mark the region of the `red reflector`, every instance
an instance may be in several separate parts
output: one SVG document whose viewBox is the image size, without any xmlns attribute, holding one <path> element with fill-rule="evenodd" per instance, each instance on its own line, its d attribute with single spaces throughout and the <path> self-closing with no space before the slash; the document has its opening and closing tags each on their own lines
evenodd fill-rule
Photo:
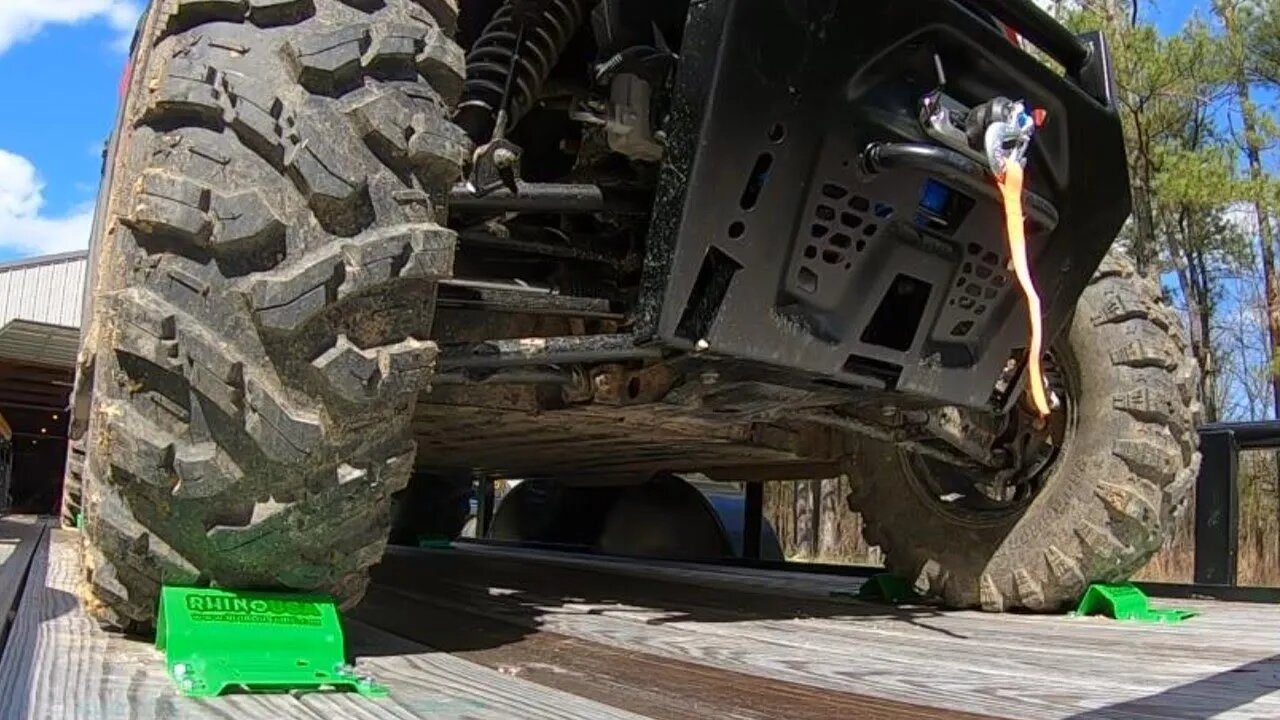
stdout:
<svg viewBox="0 0 1280 720">
<path fill-rule="evenodd" d="M 1047 115 L 1047 111 L 1042 108 L 1036 108 L 1032 110 L 1032 116 L 1034 123 L 1037 128 L 1042 127 L 1045 122 Z"/>
</svg>

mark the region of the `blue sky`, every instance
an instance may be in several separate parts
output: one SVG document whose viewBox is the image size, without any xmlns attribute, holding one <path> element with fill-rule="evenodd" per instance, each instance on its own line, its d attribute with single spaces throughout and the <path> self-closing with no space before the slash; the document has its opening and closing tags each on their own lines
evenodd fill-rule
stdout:
<svg viewBox="0 0 1280 720">
<path fill-rule="evenodd" d="M 117 103 L 117 84 L 126 60 L 126 47 L 144 0 L 0 0 L 0 94 L 5 112 L 0 112 L 0 260 L 85 247 L 100 170 L 100 148 L 111 130 Z M 1164 31 L 1174 31 L 1196 7 L 1207 13 L 1207 0 L 1170 0 L 1143 6 L 1144 17 L 1155 19 Z"/>
<path fill-rule="evenodd" d="M 100 149 L 113 124 L 119 78 L 125 63 L 127 44 L 142 4 L 133 0 L 0 0 L 0 97 L 4 98 L 0 115 L 0 261 L 16 257 L 86 247 L 88 224 L 100 173 Z"/>
<path fill-rule="evenodd" d="M 1209 0 L 1164 0 L 1160 2 L 1144 2 L 1140 9 L 1140 18 L 1154 21 L 1159 29 L 1166 34 L 1176 32 L 1191 15 L 1195 10 L 1199 10 L 1203 16 L 1208 17 L 1209 13 Z"/>
</svg>

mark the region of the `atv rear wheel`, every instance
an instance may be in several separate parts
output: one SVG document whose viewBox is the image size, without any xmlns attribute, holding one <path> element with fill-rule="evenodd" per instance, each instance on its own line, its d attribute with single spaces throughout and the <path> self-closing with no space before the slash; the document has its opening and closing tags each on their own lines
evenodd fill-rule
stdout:
<svg viewBox="0 0 1280 720">
<path fill-rule="evenodd" d="M 1033 495 L 1008 502 L 967 502 L 928 477 L 928 463 L 882 443 L 863 440 L 849 470 L 855 486 L 849 506 L 863 514 L 866 539 L 884 550 L 888 569 L 954 607 L 977 607 L 994 612 L 1008 609 L 1057 610 L 1075 601 L 1088 583 L 1123 580 L 1142 567 L 1172 530 L 1174 518 L 1184 509 L 1199 466 L 1196 427 L 1199 417 L 1195 370 L 1175 314 L 1163 304 L 1156 284 L 1136 274 L 1131 263 L 1113 250 L 1081 298 L 1067 337 L 1053 357 L 1071 395 L 1061 411 L 1067 426 L 1051 465 L 1042 471 Z"/>
<path fill-rule="evenodd" d="M 143 630 L 152 622 L 161 583 L 317 590 L 333 593 L 345 607 L 359 599 L 386 542 L 391 495 L 406 484 L 415 456 L 408 420 L 437 355 L 429 336 L 437 279 L 451 273 L 455 234 L 443 227 L 447 191 L 457 179 L 470 142 L 448 119 L 462 82 L 463 54 L 451 38 L 455 5 L 437 0 L 157 0 L 138 35 L 130 87 L 114 143 L 104 227 L 95 239 L 96 281 L 93 321 L 86 343 L 95 360 L 85 504 L 89 605 L 108 625 Z"/>
</svg>

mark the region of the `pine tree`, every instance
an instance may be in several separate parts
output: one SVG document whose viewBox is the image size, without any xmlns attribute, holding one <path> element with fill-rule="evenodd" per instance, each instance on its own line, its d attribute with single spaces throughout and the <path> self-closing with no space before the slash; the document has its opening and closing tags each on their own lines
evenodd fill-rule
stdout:
<svg viewBox="0 0 1280 720">
<path fill-rule="evenodd" d="M 1119 238 L 1145 273 L 1172 272 L 1177 279 L 1178 293 L 1185 305 L 1193 352 L 1199 361 L 1207 416 L 1217 420 L 1219 409 L 1214 356 L 1214 320 L 1221 294 L 1218 278 L 1239 264 L 1239 234 L 1232 231 L 1225 212 L 1243 191 L 1234 174 L 1235 150 L 1213 122 L 1218 110 L 1228 98 L 1229 65 L 1224 62 L 1224 39 L 1202 21 L 1193 19 L 1177 35 L 1162 37 L 1153 25 L 1141 21 L 1132 2 L 1107 0 L 1088 2 L 1068 15 L 1068 22 L 1080 28 L 1102 28 L 1111 45 L 1117 90 L 1117 108 L 1125 134 L 1134 214 Z"/>
<path fill-rule="evenodd" d="M 1272 211 L 1276 196 L 1275 183 L 1263 169 L 1262 152 L 1277 136 L 1274 119 L 1254 102 L 1252 82 L 1258 75 L 1260 59 L 1253 47 L 1260 44 L 1258 28 L 1271 24 L 1262 19 L 1265 8 L 1259 8 L 1257 4 L 1240 0 L 1214 0 L 1213 8 L 1223 27 L 1223 47 L 1230 83 L 1243 131 L 1237 138 L 1247 164 L 1248 174 L 1248 196 L 1254 212 L 1264 281 L 1271 363 L 1273 417 L 1280 418 L 1280 279 L 1276 274 L 1274 230 L 1272 224 Z"/>
</svg>

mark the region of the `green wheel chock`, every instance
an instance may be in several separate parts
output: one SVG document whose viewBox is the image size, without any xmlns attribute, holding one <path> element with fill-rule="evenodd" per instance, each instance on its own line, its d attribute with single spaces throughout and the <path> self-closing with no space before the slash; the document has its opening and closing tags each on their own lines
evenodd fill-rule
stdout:
<svg viewBox="0 0 1280 720">
<path fill-rule="evenodd" d="M 157 621 L 156 648 L 165 652 L 167 673 L 183 696 L 212 697 L 232 688 L 253 692 L 281 692 L 293 690 L 350 690 L 369 697 L 385 697 L 389 692 L 370 678 L 355 674 L 355 668 L 346 663 L 344 639 L 337 609 L 330 596 L 165 586 L 162 590 Z"/>
<path fill-rule="evenodd" d="M 1152 623 L 1170 624 L 1179 622 L 1198 615 L 1197 611 L 1181 609 L 1154 609 L 1149 606 L 1149 600 L 1145 593 L 1131 583 L 1097 584 L 1090 585 L 1073 615 L 1078 616 L 1101 615 L 1118 620 Z"/>
<path fill-rule="evenodd" d="M 900 604 L 921 599 L 912 586 L 901 578 L 889 573 L 879 573 L 869 578 L 859 589 L 858 598 L 862 600 L 893 604 Z"/>
</svg>

